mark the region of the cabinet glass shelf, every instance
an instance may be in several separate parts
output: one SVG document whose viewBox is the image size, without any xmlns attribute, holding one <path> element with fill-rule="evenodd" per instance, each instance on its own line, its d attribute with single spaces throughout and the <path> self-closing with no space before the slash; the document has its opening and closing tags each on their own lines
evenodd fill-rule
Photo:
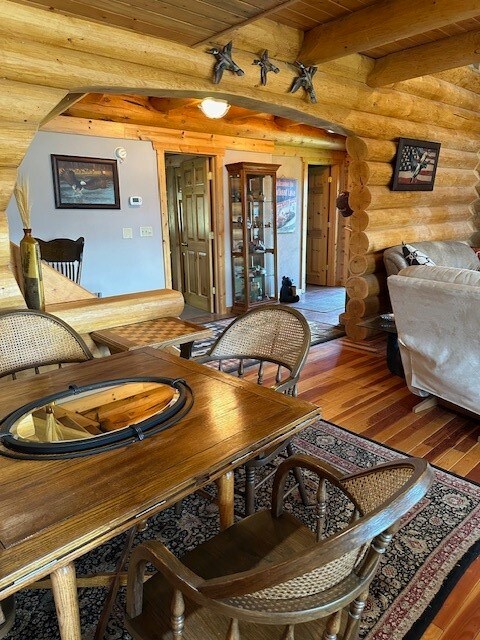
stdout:
<svg viewBox="0 0 480 640">
<path fill-rule="evenodd" d="M 280 165 L 251 163 L 244 162 L 227 165 L 229 180 L 229 204 L 231 236 L 233 296 L 233 312 L 242 313 L 251 307 L 260 304 L 277 300 L 276 194 L 276 173 Z"/>
</svg>

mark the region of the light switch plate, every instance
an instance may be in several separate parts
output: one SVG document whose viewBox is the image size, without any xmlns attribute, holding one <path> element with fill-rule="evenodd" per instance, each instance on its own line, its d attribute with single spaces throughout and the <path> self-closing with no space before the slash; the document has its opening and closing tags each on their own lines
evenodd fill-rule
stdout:
<svg viewBox="0 0 480 640">
<path fill-rule="evenodd" d="M 133 238 L 133 232 L 132 228 L 123 228 L 122 233 L 124 239 L 129 239 Z"/>
<path fill-rule="evenodd" d="M 149 237 L 153 236 L 153 227 L 149 226 L 144 226 L 146 227 L 140 227 L 140 237 Z"/>
</svg>

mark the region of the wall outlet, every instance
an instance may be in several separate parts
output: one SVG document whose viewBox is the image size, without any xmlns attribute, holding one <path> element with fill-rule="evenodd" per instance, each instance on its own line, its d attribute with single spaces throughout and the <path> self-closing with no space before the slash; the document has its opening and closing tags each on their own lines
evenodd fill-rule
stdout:
<svg viewBox="0 0 480 640">
<path fill-rule="evenodd" d="M 149 226 L 144 226 L 146 227 L 140 227 L 140 237 L 149 237 L 153 236 L 153 227 Z"/>
<path fill-rule="evenodd" d="M 122 234 L 124 239 L 129 239 L 133 238 L 133 232 L 132 228 L 123 228 L 122 230 Z"/>
</svg>

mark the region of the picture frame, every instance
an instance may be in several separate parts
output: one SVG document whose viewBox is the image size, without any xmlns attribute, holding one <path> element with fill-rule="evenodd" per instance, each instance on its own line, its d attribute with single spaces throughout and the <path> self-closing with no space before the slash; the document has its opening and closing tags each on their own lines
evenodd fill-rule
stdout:
<svg viewBox="0 0 480 640">
<path fill-rule="evenodd" d="M 109 159 L 51 154 L 52 169 L 55 201 L 55 208 L 60 209 L 120 209 L 119 183 L 117 161 L 113 159 Z"/>
<path fill-rule="evenodd" d="M 406 138 L 399 138 L 395 164 L 391 186 L 391 190 L 396 191 L 433 191 L 435 179 L 441 143 L 429 141 Z"/>
<path fill-rule="evenodd" d="M 294 233 L 296 228 L 297 206 L 298 180 L 293 178 L 279 177 L 276 182 L 277 231 L 277 233 Z"/>
</svg>

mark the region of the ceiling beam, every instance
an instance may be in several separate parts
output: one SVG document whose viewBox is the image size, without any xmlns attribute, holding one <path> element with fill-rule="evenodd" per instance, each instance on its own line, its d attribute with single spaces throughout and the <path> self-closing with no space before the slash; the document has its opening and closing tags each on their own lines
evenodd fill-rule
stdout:
<svg viewBox="0 0 480 640">
<path fill-rule="evenodd" d="M 240 107 L 232 106 L 224 118 L 225 121 L 230 123 L 235 124 L 251 120 L 255 118 L 274 121 L 274 116 L 270 114 L 259 112 L 254 112 L 250 110 L 246 109 Z"/>
<path fill-rule="evenodd" d="M 87 99 L 78 102 L 69 109 L 67 115 L 85 119 L 117 122 L 184 131 L 185 130 L 202 133 L 209 133 L 237 138 L 252 138 L 258 140 L 270 140 L 283 145 L 342 150 L 345 146 L 345 137 L 338 135 L 332 135 L 319 128 L 305 125 L 286 131 L 279 129 L 273 121 L 257 117 L 253 111 L 250 120 L 233 124 L 224 119 L 210 120 L 202 115 L 199 110 L 187 106 L 185 111 L 178 110 L 167 115 L 151 108 L 150 104 L 142 106 L 142 97 L 125 95 L 110 96 L 110 101 L 103 100 L 93 102 Z"/>
<path fill-rule="evenodd" d="M 198 105 L 200 101 L 199 99 L 179 98 L 163 98 L 151 97 L 149 101 L 151 105 L 155 110 L 167 115 L 177 111 L 182 111 L 186 108 Z"/>
<path fill-rule="evenodd" d="M 323 63 L 350 54 L 367 50 L 445 26 L 451 23 L 469 19 L 480 15 L 480 0 L 424 0 L 414 3 L 410 0 L 382 0 L 377 3 L 321 25 L 306 33 L 298 58 L 303 64 L 310 65 Z"/>
<path fill-rule="evenodd" d="M 297 127 L 301 126 L 304 124 L 302 122 L 298 122 L 285 118 L 279 116 L 275 116 L 274 118 L 274 122 L 276 126 L 283 130 L 288 130 Z"/>
<path fill-rule="evenodd" d="M 428 75 L 457 67 L 462 67 L 472 63 L 480 61 L 480 30 L 453 36 L 393 53 L 376 60 L 375 65 L 367 80 L 367 84 L 372 87 L 378 87 L 417 77 Z"/>
</svg>

